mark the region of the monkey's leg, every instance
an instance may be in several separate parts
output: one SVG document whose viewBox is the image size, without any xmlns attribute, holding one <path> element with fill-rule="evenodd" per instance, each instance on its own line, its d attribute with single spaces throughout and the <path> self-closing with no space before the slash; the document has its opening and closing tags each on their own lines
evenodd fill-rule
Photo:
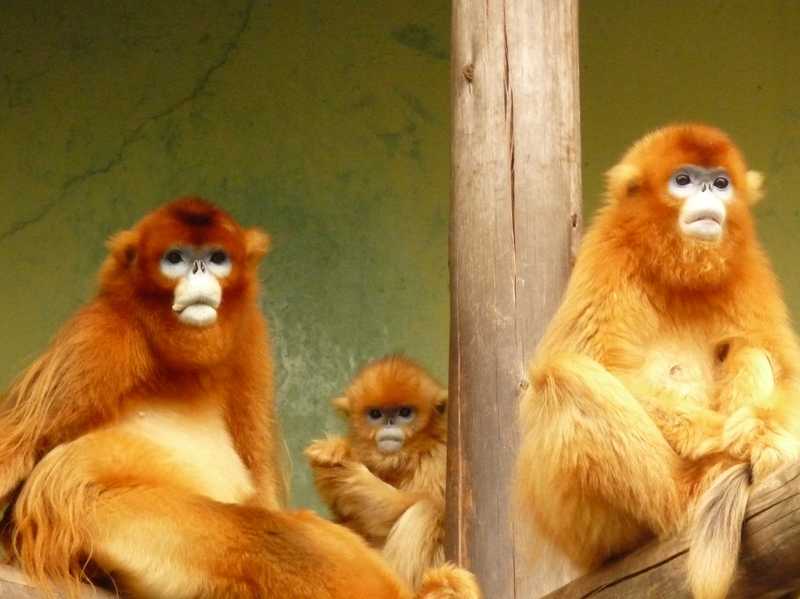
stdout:
<svg viewBox="0 0 800 599">
<path fill-rule="evenodd" d="M 97 433 L 55 449 L 35 469 L 14 506 L 15 547 L 23 567 L 34 580 L 75 583 L 88 560 L 109 574 L 122 588 L 137 597 L 167 599 L 279 597 L 283 599 L 371 597 L 378 599 L 407 599 L 408 592 L 380 558 L 358 536 L 344 528 L 325 521 L 309 512 L 289 513 L 218 502 L 189 490 L 185 473 L 145 443 L 119 435 Z"/>
<path fill-rule="evenodd" d="M 443 505 L 432 500 L 421 500 L 406 510 L 395 523 L 388 535 L 382 551 L 384 557 L 397 573 L 413 588 L 419 588 L 424 573 L 431 567 L 442 565 L 445 560 L 443 544 L 444 539 L 443 522 Z"/>
<path fill-rule="evenodd" d="M 620 381 L 594 360 L 578 354 L 561 354 L 533 368 L 530 387 L 523 399 L 521 408 L 524 434 L 518 465 L 518 495 L 524 509 L 532 513 L 537 525 L 581 567 L 593 568 L 608 558 L 632 549 L 654 534 L 667 535 L 684 524 L 687 508 L 687 489 L 682 483 L 682 462 L 640 404 Z"/>
</svg>

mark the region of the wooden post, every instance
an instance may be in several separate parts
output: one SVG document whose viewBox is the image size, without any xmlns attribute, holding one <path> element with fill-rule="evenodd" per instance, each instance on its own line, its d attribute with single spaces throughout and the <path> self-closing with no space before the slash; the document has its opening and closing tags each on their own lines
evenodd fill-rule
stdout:
<svg viewBox="0 0 800 599">
<path fill-rule="evenodd" d="M 531 354 L 559 302 L 569 274 L 580 225 L 580 165 L 577 0 L 453 0 L 452 22 L 451 89 L 452 96 L 451 243 L 451 337 L 447 541 L 447 557 L 475 571 L 487 598 L 498 599 L 530 597 L 529 569 L 522 559 L 510 498 L 510 486 L 517 446 L 517 409 L 519 392 Z"/>
</svg>

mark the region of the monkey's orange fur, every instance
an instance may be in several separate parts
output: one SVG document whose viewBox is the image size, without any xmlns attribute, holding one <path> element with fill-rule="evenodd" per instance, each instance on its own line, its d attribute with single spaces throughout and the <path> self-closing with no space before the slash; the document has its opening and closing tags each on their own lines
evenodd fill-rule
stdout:
<svg viewBox="0 0 800 599">
<path fill-rule="evenodd" d="M 347 437 L 333 437 L 313 443 L 307 450 L 319 492 L 339 521 L 357 532 L 374 546 L 381 549 L 389 564 L 414 587 L 418 587 L 427 568 L 444 563 L 443 539 L 444 497 L 446 457 L 446 417 L 444 411 L 447 394 L 421 367 L 403 357 L 391 356 L 370 363 L 358 373 L 342 397 L 334 400 L 334 405 L 347 415 L 350 429 Z M 375 444 L 376 428 L 368 425 L 365 415 L 371 408 L 412 406 L 418 415 L 407 429 L 407 439 L 401 450 L 393 454 L 381 453 Z"/>
<path fill-rule="evenodd" d="M 110 576 L 126 593 L 147 598 L 243 597 L 408 599 L 413 595 L 377 555 L 353 532 L 306 512 L 279 512 L 280 476 L 274 453 L 278 440 L 273 421 L 271 361 L 265 324 L 258 305 L 257 264 L 268 248 L 268 237 L 257 229 L 243 230 L 229 215 L 199 199 L 182 199 L 148 215 L 134 229 L 117 234 L 109 243 L 110 254 L 102 268 L 98 296 L 67 323 L 46 352 L 11 387 L 8 407 L 0 416 L 0 488 L 4 495 L 23 483 L 6 516 L 13 551 L 27 573 L 40 584 L 65 583 L 73 593 L 87 570 Z M 166 249 L 179 244 L 222 247 L 233 263 L 231 274 L 222 280 L 223 295 L 216 323 L 203 329 L 180 324 L 171 309 L 175 282 L 160 275 L 159 262 Z M 457 588 L 466 574 L 456 571 L 432 571 L 430 598 Z"/>
<path fill-rule="evenodd" d="M 676 125 L 659 130 L 638 141 L 608 174 L 608 199 L 585 238 L 564 298 L 530 365 L 530 384 L 521 401 L 522 439 L 516 482 L 520 512 L 580 566 L 588 570 L 657 536 L 669 535 L 685 524 L 693 502 L 706 488 L 715 497 L 743 482 L 741 494 L 726 509 L 739 515 L 746 501 L 748 468 L 732 470 L 728 477 L 713 483 L 724 469 L 740 464 L 750 465 L 756 481 L 799 454 L 796 391 L 800 353 L 775 276 L 757 240 L 749 208 L 760 196 L 760 176 L 748 171 L 738 150 L 723 132 L 703 125 Z M 684 237 L 677 226 L 679 203 L 667 194 L 667 181 L 675 169 L 685 164 L 727 168 L 736 194 L 728 206 L 725 235 L 714 243 Z M 738 546 L 736 531 L 718 531 L 728 545 L 710 548 L 698 526 L 690 566 L 693 589 L 699 598 L 723 597 L 733 574 Z M 702 510 L 699 519 L 716 517 Z"/>
</svg>

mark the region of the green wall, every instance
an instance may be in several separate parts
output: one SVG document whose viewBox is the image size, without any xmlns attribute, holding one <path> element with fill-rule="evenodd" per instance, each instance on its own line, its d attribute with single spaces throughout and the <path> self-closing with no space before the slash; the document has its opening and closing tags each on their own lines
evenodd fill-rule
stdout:
<svg viewBox="0 0 800 599">
<path fill-rule="evenodd" d="M 247 225 L 260 225 L 274 235 L 274 249 L 263 265 L 264 309 L 273 327 L 281 417 L 293 460 L 295 504 L 319 507 L 300 451 L 309 440 L 338 425 L 327 404 L 363 360 L 391 351 L 404 350 L 446 379 L 448 327 L 447 225 L 449 162 L 449 3 L 444 0 L 144 1 L 4 1 L 0 9 L 0 251 L 6 259 L 0 273 L 0 384 L 6 384 L 44 345 L 60 323 L 91 294 L 106 235 L 136 221 L 145 211 L 177 195 L 192 192 L 214 199 Z M 677 119 L 704 119 L 725 128 L 740 142 L 752 166 L 767 172 L 769 191 L 758 212 L 762 234 L 784 282 L 795 314 L 800 310 L 800 275 L 792 267 L 799 243 L 800 217 L 792 190 L 800 187 L 800 5 L 791 1 L 723 2 L 588 0 L 581 4 L 581 66 L 584 183 L 587 215 L 598 205 L 603 173 L 643 131 Z"/>
<path fill-rule="evenodd" d="M 447 380 L 448 311 L 447 230 L 449 153 L 448 110 L 449 3 L 442 1 L 369 2 L 360 0 L 263 2 L 199 0 L 193 2 L 3 1 L 0 15 L 0 253 L 8 258 L 0 272 L 0 382 L 6 384 L 44 345 L 61 322 L 91 294 L 107 235 L 130 225 L 152 207 L 181 193 L 196 192 L 220 203 L 245 224 L 261 226 L 273 235 L 273 250 L 263 265 L 264 309 L 273 328 L 280 411 L 293 462 L 295 504 L 319 506 L 300 450 L 312 439 L 338 424 L 327 401 L 341 391 L 360 362 L 391 351 L 406 351 Z"/>
<path fill-rule="evenodd" d="M 756 209 L 761 237 L 782 280 L 792 312 L 800 315 L 800 270 L 796 266 L 800 250 L 800 28 L 800 3 L 793 0 L 668 0 L 585 0 L 580 4 L 583 171 L 585 210 L 588 216 L 597 205 L 603 190 L 603 173 L 617 161 L 628 145 L 645 131 L 678 120 L 701 120 L 718 126 L 727 131 L 741 147 L 751 167 L 766 173 L 767 195 Z"/>
</svg>

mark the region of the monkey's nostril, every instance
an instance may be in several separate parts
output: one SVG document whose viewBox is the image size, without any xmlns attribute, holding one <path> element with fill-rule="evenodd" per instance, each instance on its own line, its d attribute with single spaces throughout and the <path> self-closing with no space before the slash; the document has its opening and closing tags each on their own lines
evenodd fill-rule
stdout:
<svg viewBox="0 0 800 599">
<path fill-rule="evenodd" d="M 193 271 L 192 269 L 193 274 L 197 274 L 198 270 L 198 262 L 195 262 L 193 266 Z"/>
</svg>

